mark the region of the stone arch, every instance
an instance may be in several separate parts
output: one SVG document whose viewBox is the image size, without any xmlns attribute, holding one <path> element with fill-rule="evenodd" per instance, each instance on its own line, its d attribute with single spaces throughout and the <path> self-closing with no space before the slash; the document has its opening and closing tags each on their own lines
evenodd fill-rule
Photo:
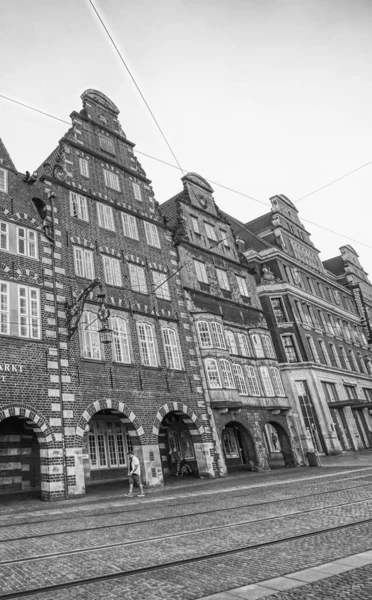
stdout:
<svg viewBox="0 0 372 600">
<path fill-rule="evenodd" d="M 194 424 L 196 429 L 202 438 L 205 431 L 204 427 L 201 425 L 200 420 L 194 412 L 188 407 L 184 404 L 177 402 L 172 402 L 164 405 L 160 408 L 153 422 L 152 433 L 152 443 L 157 444 L 161 424 L 164 418 L 168 413 L 173 412 L 180 412 L 188 416 Z"/>
<path fill-rule="evenodd" d="M 141 423 L 132 410 L 125 403 L 115 399 L 114 400 L 108 399 L 102 399 L 94 402 L 89 405 L 80 418 L 76 426 L 75 437 L 76 447 L 82 447 L 85 430 L 91 419 L 96 413 L 102 410 L 109 410 L 114 414 L 122 414 L 125 416 L 128 429 L 134 429 L 136 432 L 141 445 L 145 444 L 145 433 Z"/>
<path fill-rule="evenodd" d="M 7 405 L 9 406 L 3 406 L 0 410 L 0 422 L 10 417 L 17 417 L 27 422 L 27 423 L 34 431 L 40 445 L 50 446 L 54 446 L 56 442 L 54 435 L 44 416 L 36 409 L 27 405 L 21 406 Z"/>
<path fill-rule="evenodd" d="M 286 467 L 296 467 L 296 462 L 295 455 L 293 451 L 292 442 L 290 434 L 286 427 L 275 419 L 271 418 L 264 423 L 264 427 L 269 424 L 274 428 L 277 434 L 279 441 L 280 447 L 283 457 L 284 463 Z M 263 430 L 263 435 L 265 435 Z"/>
<path fill-rule="evenodd" d="M 259 461 L 254 434 L 251 430 L 246 422 L 242 422 L 239 418 L 230 419 L 227 417 L 221 432 L 221 436 L 222 450 L 224 454 L 227 470 L 243 468 L 252 471 L 258 471 L 262 470 Z M 226 436 L 230 441 L 230 446 L 231 454 L 227 451 Z"/>
</svg>

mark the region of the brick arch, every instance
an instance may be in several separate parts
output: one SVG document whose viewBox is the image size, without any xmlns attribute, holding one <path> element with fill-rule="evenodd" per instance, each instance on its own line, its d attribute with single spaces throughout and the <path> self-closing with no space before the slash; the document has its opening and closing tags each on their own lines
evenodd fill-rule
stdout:
<svg viewBox="0 0 372 600">
<path fill-rule="evenodd" d="M 159 431 L 163 420 L 166 415 L 171 412 L 180 412 L 188 416 L 193 422 L 198 433 L 202 437 L 205 432 L 205 428 L 201 425 L 200 420 L 194 412 L 190 408 L 183 404 L 176 402 L 172 402 L 164 405 L 160 408 L 153 422 L 152 433 L 153 442 L 151 443 L 158 444 L 158 439 Z"/>
<path fill-rule="evenodd" d="M 39 444 L 42 444 L 46 446 L 53 446 L 56 444 L 54 435 L 44 416 L 34 408 L 26 405 L 20 406 L 9 405 L 7 406 L 3 406 L 0 410 L 0 422 L 10 417 L 18 417 L 24 421 L 33 428 L 34 432 L 38 439 Z"/>
<path fill-rule="evenodd" d="M 76 426 L 75 437 L 76 446 L 81 446 L 84 438 L 85 429 L 92 417 L 98 412 L 102 410 L 111 410 L 115 414 L 122 414 L 126 418 L 125 423 L 128 429 L 136 432 L 140 444 L 144 444 L 145 433 L 141 423 L 132 410 L 125 403 L 118 400 L 102 399 L 103 400 L 98 400 L 88 406 L 79 420 Z"/>
</svg>

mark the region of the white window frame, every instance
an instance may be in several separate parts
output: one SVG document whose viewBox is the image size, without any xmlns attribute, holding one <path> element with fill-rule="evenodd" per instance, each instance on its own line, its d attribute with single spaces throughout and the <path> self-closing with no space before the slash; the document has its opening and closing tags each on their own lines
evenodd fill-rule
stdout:
<svg viewBox="0 0 372 600">
<path fill-rule="evenodd" d="M 194 264 L 196 272 L 197 280 L 202 283 L 208 284 L 209 282 L 207 272 L 206 270 L 205 263 L 196 259 L 194 259 Z"/>
<path fill-rule="evenodd" d="M 156 348 L 156 344 L 154 332 L 154 326 L 146 322 L 137 322 L 137 328 L 138 336 L 141 358 L 141 362 L 143 366 L 158 367 L 158 361 Z"/>
<path fill-rule="evenodd" d="M 298 348 L 296 342 L 294 334 L 282 334 L 281 337 L 284 353 L 286 360 L 285 362 L 295 363 L 302 362 L 302 358 Z M 297 360 L 295 361 L 288 361 L 287 353 L 286 351 L 286 347 L 284 343 L 284 340 L 288 338 L 291 339 L 292 345 L 294 349 Z"/>
<path fill-rule="evenodd" d="M 9 227 L 8 223 L 4 222 L 5 221 L 0 221 L 0 250 L 9 251 Z"/>
<path fill-rule="evenodd" d="M 116 316 L 111 316 L 109 320 L 110 327 L 113 331 L 113 336 L 112 349 L 114 362 L 129 364 L 131 363 L 130 342 L 129 328 L 127 319 Z"/>
<path fill-rule="evenodd" d="M 233 374 L 231 366 L 231 363 L 226 359 L 220 359 L 220 369 L 222 377 L 222 383 L 224 388 L 230 389 L 234 389 L 236 388 Z"/>
<path fill-rule="evenodd" d="M 230 330 L 225 330 L 225 337 L 228 348 L 230 353 L 235 355 L 239 354 L 237 345 L 234 333 Z"/>
<path fill-rule="evenodd" d="M 182 370 L 182 363 L 181 358 L 180 347 L 178 337 L 176 332 L 174 329 L 167 327 L 162 327 L 162 334 L 167 368 L 177 370 Z"/>
<path fill-rule="evenodd" d="M 191 220 L 193 228 L 194 233 L 200 235 L 200 231 L 199 224 L 197 217 L 193 216 L 191 216 Z"/>
<path fill-rule="evenodd" d="M 70 213 L 72 217 L 81 219 L 82 220 L 88 222 L 89 220 L 87 201 L 86 197 L 80 194 L 70 191 Z"/>
<path fill-rule="evenodd" d="M 222 269 L 216 268 L 216 272 L 218 281 L 221 288 L 225 290 L 230 291 L 230 285 L 226 271 Z"/>
<path fill-rule="evenodd" d="M 89 178 L 89 164 L 87 159 L 80 157 L 79 158 L 79 167 L 81 176 L 86 177 L 84 178 Z"/>
<path fill-rule="evenodd" d="M 213 347 L 212 338 L 209 326 L 209 323 L 206 321 L 198 321 L 197 324 L 197 329 L 201 348 L 211 348 Z"/>
<path fill-rule="evenodd" d="M 212 389 L 217 389 L 222 387 L 221 382 L 221 377 L 219 372 L 217 360 L 212 358 L 208 358 L 204 361 L 209 387 Z"/>
<path fill-rule="evenodd" d="M 18 309 L 19 327 L 18 332 L 20 337 L 34 339 L 40 339 L 41 335 L 40 334 L 40 290 L 37 288 L 32 288 L 28 286 L 18 285 Z"/>
<path fill-rule="evenodd" d="M 0 333 L 5 335 L 9 335 L 10 331 L 10 297 L 9 282 L 0 281 Z"/>
<path fill-rule="evenodd" d="M 218 240 L 216 232 L 215 227 L 213 226 L 208 223 L 204 222 L 206 233 L 208 239 L 216 242 Z"/>
<path fill-rule="evenodd" d="M 146 272 L 144 267 L 140 265 L 133 263 L 128 263 L 129 273 L 131 283 L 131 287 L 133 291 L 144 294 L 148 294 L 148 291 L 146 277 Z"/>
<path fill-rule="evenodd" d="M 107 229 L 111 231 L 115 231 L 114 217 L 112 207 L 102 203 L 97 203 L 97 209 L 98 223 L 100 227 Z"/>
<path fill-rule="evenodd" d="M 127 213 L 122 213 L 122 220 L 123 232 L 125 236 L 132 239 L 139 240 L 138 232 L 137 223 L 136 217 Z"/>
<path fill-rule="evenodd" d="M 210 328 L 214 347 L 224 349 L 226 349 L 226 345 L 222 325 L 217 322 L 213 321 L 211 322 L 210 323 Z"/>
<path fill-rule="evenodd" d="M 261 391 L 259 383 L 259 380 L 257 376 L 256 369 L 252 366 L 250 365 L 246 365 L 246 369 L 248 385 L 249 391 L 251 396 L 257 397 L 261 396 Z"/>
<path fill-rule="evenodd" d="M 169 286 L 167 279 L 168 277 L 166 273 L 154 270 L 152 270 L 153 283 L 154 287 L 154 292 L 157 297 L 166 300 L 170 301 L 171 299 L 170 291 Z"/>
<path fill-rule="evenodd" d="M 120 192 L 121 190 L 119 175 L 118 174 L 103 168 L 103 170 L 105 186 L 113 190 Z"/>
<path fill-rule="evenodd" d="M 251 341 L 255 356 L 258 358 L 265 358 L 265 354 L 262 342 L 261 337 L 258 333 L 251 333 L 250 336 Z"/>
<path fill-rule="evenodd" d="M 134 182 L 132 182 L 132 186 L 134 195 L 134 198 L 139 201 L 142 201 L 142 194 L 140 185 Z"/>
<path fill-rule="evenodd" d="M 104 275 L 106 284 L 114 286 L 121 287 L 122 285 L 122 278 L 121 274 L 120 261 L 116 258 L 110 256 L 102 255 L 103 263 Z"/>
<path fill-rule="evenodd" d="M 259 369 L 262 384 L 264 393 L 264 396 L 271 397 L 275 396 L 275 393 L 273 385 L 270 376 L 270 374 L 267 366 L 260 366 Z"/>
<path fill-rule="evenodd" d="M 5 169 L 0 167 L 0 192 L 8 193 L 8 171 Z"/>
<path fill-rule="evenodd" d="M 275 367 L 269 367 L 269 371 L 274 389 L 275 395 L 282 397 L 286 396 L 279 369 Z"/>
<path fill-rule="evenodd" d="M 84 310 L 80 321 L 81 325 L 82 354 L 84 358 L 95 360 L 101 360 L 101 347 L 99 335 L 99 329 L 101 326 L 99 319 L 97 319 L 97 314 L 89 310 Z"/>
<path fill-rule="evenodd" d="M 147 221 L 144 221 L 144 225 L 146 238 L 147 243 L 152 246 L 157 248 L 161 248 L 159 236 L 158 229 L 156 225 Z"/>
<path fill-rule="evenodd" d="M 320 359 L 319 356 L 314 340 L 311 335 L 307 336 L 306 336 L 309 346 L 313 355 L 314 360 L 316 363 L 320 363 Z"/>
<path fill-rule="evenodd" d="M 251 347 L 248 336 L 246 334 L 242 333 L 237 334 L 239 345 L 240 350 L 239 354 L 243 356 L 247 356 L 247 357 L 252 355 Z"/>
<path fill-rule="evenodd" d="M 250 297 L 249 294 L 247 284 L 247 282 L 245 278 L 239 275 L 236 275 L 238 287 L 240 292 L 241 296 L 249 298 Z"/>
<path fill-rule="evenodd" d="M 261 339 L 263 344 L 264 352 L 267 358 L 271 358 L 275 359 L 276 358 L 276 354 L 275 352 L 270 334 L 262 334 Z"/>
<path fill-rule="evenodd" d="M 92 280 L 95 278 L 94 259 L 93 255 L 93 251 L 78 246 L 74 246 L 74 255 L 75 273 L 77 276 Z"/>
<path fill-rule="evenodd" d="M 244 376 L 242 367 L 240 364 L 234 363 L 232 365 L 233 375 L 234 373 L 235 385 L 238 390 L 239 394 L 240 395 L 248 395 L 248 391 L 246 383 Z"/>
</svg>

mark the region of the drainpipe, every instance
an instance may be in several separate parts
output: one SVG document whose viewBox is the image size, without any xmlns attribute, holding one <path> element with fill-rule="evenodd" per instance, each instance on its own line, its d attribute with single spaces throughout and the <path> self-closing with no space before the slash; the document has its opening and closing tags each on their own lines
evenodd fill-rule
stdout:
<svg viewBox="0 0 372 600">
<path fill-rule="evenodd" d="M 51 254 L 53 278 L 53 288 L 54 304 L 56 323 L 56 344 L 57 356 L 58 374 L 60 403 L 60 412 L 62 435 L 62 454 L 63 468 L 64 490 L 64 494 L 66 501 L 68 498 L 68 487 L 67 464 L 67 458 L 66 454 L 64 418 L 63 411 L 63 394 L 62 375 L 59 332 L 58 327 L 58 310 L 56 281 L 55 258 L 55 231 L 54 208 L 54 200 L 56 195 L 53 191 L 48 194 L 51 210 L 52 237 L 45 232 L 44 233 L 50 242 L 51 248 Z"/>
</svg>

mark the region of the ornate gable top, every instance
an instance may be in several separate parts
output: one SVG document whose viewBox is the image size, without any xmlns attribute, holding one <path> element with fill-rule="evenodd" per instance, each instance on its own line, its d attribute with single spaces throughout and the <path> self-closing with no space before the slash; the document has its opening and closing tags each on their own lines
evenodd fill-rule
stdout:
<svg viewBox="0 0 372 600">
<path fill-rule="evenodd" d="M 271 203 L 273 208 L 276 209 L 280 203 L 280 201 L 285 204 L 290 208 L 294 210 L 298 213 L 298 210 L 291 200 L 286 197 L 286 196 L 282 194 L 278 194 L 270 198 Z"/>
<path fill-rule="evenodd" d="M 210 185 L 206 180 L 196 173 L 192 172 L 190 172 L 185 175 L 182 179 L 183 182 L 189 182 L 194 184 L 209 192 L 209 193 L 213 193 L 214 191 L 212 187 Z"/>
<path fill-rule="evenodd" d="M 84 91 L 80 98 L 84 101 L 89 100 L 94 102 L 100 105 L 106 109 L 112 112 L 113 114 L 118 115 L 120 111 L 116 106 L 106 95 L 101 92 L 97 90 L 91 89 L 87 89 L 89 90 Z"/>
</svg>

